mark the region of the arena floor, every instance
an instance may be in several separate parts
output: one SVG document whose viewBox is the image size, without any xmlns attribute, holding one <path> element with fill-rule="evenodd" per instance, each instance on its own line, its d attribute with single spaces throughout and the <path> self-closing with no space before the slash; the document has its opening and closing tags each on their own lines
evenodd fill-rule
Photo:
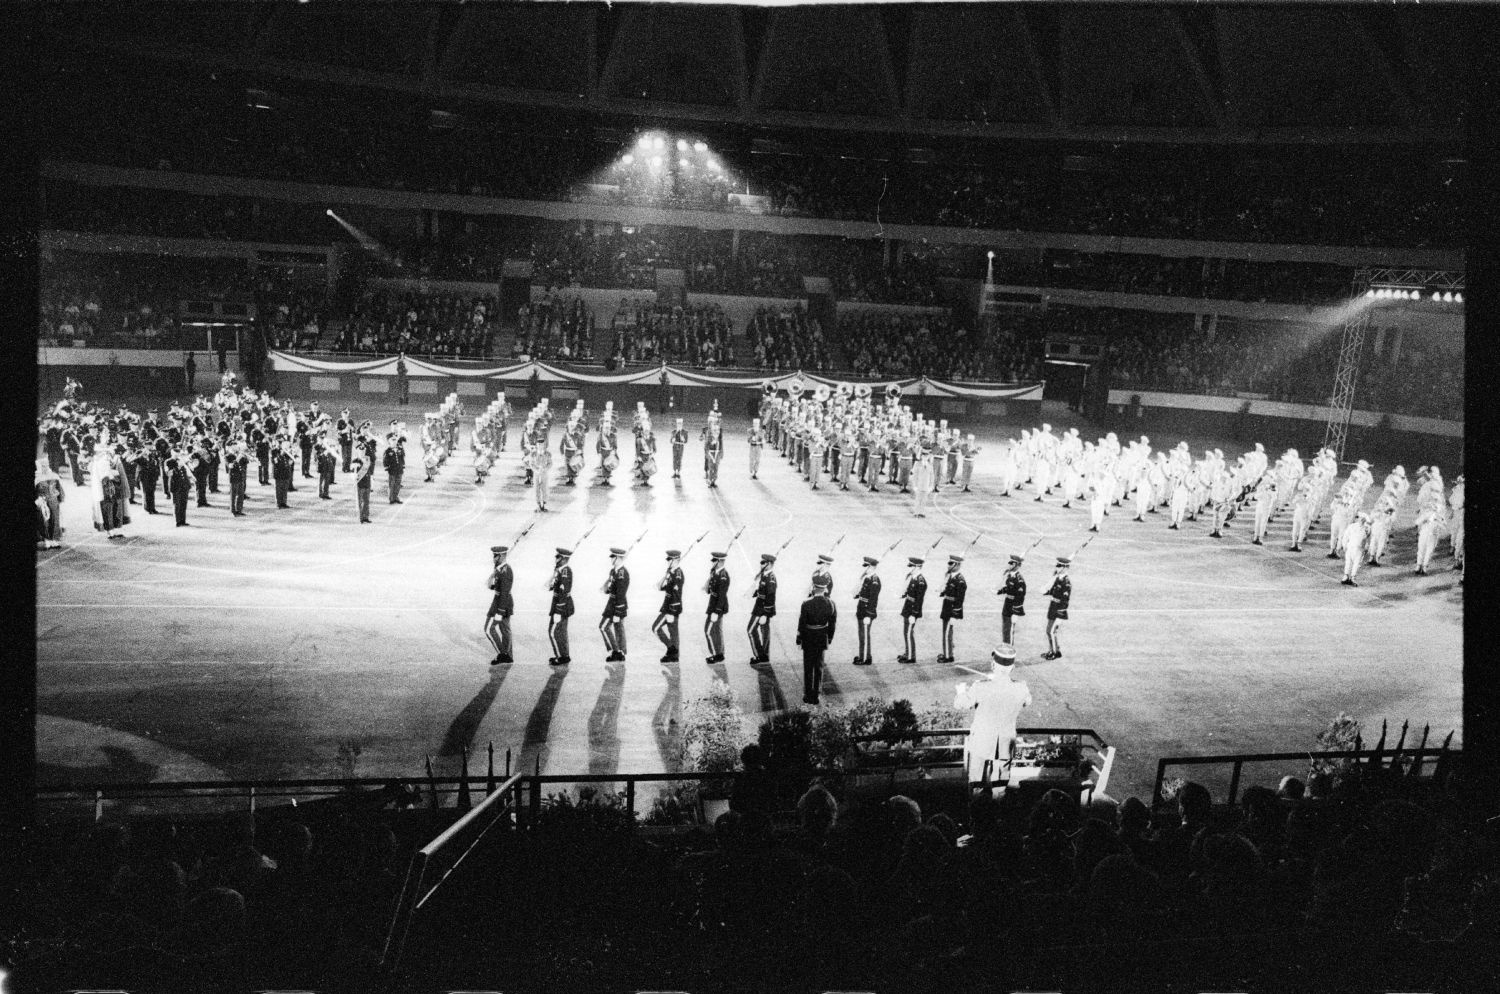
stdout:
<svg viewBox="0 0 1500 994">
<path fill-rule="evenodd" d="M 521 767 L 550 774 L 659 771 L 670 767 L 683 703 L 726 680 L 751 716 L 800 702 L 801 670 L 794 615 L 815 557 L 842 535 L 833 576 L 842 625 L 830 657 L 825 700 L 845 704 L 872 695 L 924 704 L 952 699 L 956 682 L 971 679 L 999 638 L 997 589 L 1007 554 L 1045 536 L 1026 566 L 1033 610 L 1017 642 L 1034 701 L 1021 725 L 1090 727 L 1119 749 L 1110 795 L 1149 794 L 1158 756 L 1306 749 L 1340 709 L 1371 727 L 1432 724 L 1434 745 L 1461 721 L 1462 592 L 1445 543 L 1434 576 L 1414 577 L 1413 504 L 1403 508 L 1386 568 L 1362 571 L 1358 589 L 1340 586 L 1341 563 L 1326 559 L 1326 519 L 1303 554 L 1287 552 L 1288 516 L 1273 522 L 1271 543 L 1252 547 L 1246 520 L 1215 541 L 1203 520 L 1172 533 L 1163 514 L 1135 524 L 1121 507 L 1073 568 L 1074 599 L 1061 660 L 1041 661 L 1043 596 L 1054 556 L 1073 551 L 1087 533 L 1087 511 L 999 495 L 993 466 L 1002 438 L 1023 425 L 980 434 L 986 448 L 969 495 L 945 486 L 924 519 L 897 492 L 810 491 L 785 460 L 767 452 L 758 482 L 749 480 L 743 425 L 729 430 L 719 489 L 706 489 L 694 420 L 682 481 L 660 472 L 648 489 L 617 472 L 613 486 L 554 487 L 551 507 L 513 555 L 518 606 L 514 664 L 492 667 L 482 630 L 491 544 L 509 541 L 534 514 L 513 441 L 484 487 L 475 487 L 464 432 L 459 453 L 431 484 L 408 471 L 403 505 L 388 505 L 377 469 L 372 524 L 358 524 L 352 483 L 342 476 L 333 501 L 317 500 L 315 480 L 300 480 L 290 510 L 275 511 L 272 489 L 251 482 L 247 518 L 232 521 L 226 490 L 176 529 L 169 510 L 152 518 L 137 505 L 122 540 L 94 532 L 86 497 L 66 481 L 64 548 L 37 553 L 39 748 L 41 782 L 338 776 L 340 742 L 358 742 L 357 775 L 419 775 L 427 754 L 440 771 L 456 770 L 461 747 L 512 749 Z M 957 638 L 958 664 L 938 664 L 935 610 L 922 622 L 919 665 L 901 665 L 897 608 L 905 556 L 943 540 L 928 561 L 929 607 L 941 585 L 944 556 L 978 536 L 968 558 L 969 608 Z M 627 664 L 607 664 L 596 627 L 608 549 L 644 533 L 628 562 L 633 578 Z M 682 663 L 665 666 L 651 632 L 664 549 L 685 546 L 706 529 L 710 535 L 688 556 Z M 572 666 L 549 667 L 545 609 L 553 546 L 573 544 L 595 519 L 599 527 L 576 552 Z M 744 632 L 753 564 L 791 538 L 777 565 L 782 588 L 770 667 L 751 667 Z M 904 541 L 886 560 L 874 667 L 853 667 L 852 599 L 862 554 L 881 554 L 898 536 Z M 743 524 L 728 563 L 733 582 L 724 664 L 704 663 L 701 589 L 709 558 Z M 1060 411 L 1049 416 L 1056 429 L 1077 422 Z M 395 411 L 359 412 L 381 423 Z"/>
</svg>

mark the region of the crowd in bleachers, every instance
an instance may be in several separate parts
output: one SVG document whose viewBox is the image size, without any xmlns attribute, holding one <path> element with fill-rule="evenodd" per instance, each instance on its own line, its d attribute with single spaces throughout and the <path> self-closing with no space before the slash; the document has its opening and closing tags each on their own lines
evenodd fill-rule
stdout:
<svg viewBox="0 0 1500 994">
<path fill-rule="evenodd" d="M 893 242 L 888 251 L 877 241 L 743 231 L 736 244 L 731 232 L 507 217 L 474 219 L 428 240 L 379 228 L 363 233 L 379 246 L 374 257 L 394 274 L 433 279 L 498 281 L 506 258 L 529 259 L 537 279 L 549 285 L 649 289 L 655 286 L 657 268 L 682 268 L 690 291 L 755 296 L 801 296 L 804 276 L 829 277 L 839 299 L 904 304 L 935 303 L 939 277 L 980 278 L 987 270 L 980 247 Z M 1307 305 L 1336 301 L 1350 293 L 1352 270 L 1327 264 L 1170 257 L 1048 249 L 1037 252 L 1002 251 L 991 269 L 996 283 Z M 49 198 L 47 226 L 67 230 L 315 244 L 342 242 L 354 249 L 356 239 L 313 207 L 256 198 L 211 198 L 165 191 L 90 187 L 61 183 Z"/>
<path fill-rule="evenodd" d="M 718 304 L 691 305 L 669 304 L 652 299 L 621 299 L 609 325 L 612 338 L 611 359 L 614 364 L 668 362 L 692 365 L 710 369 L 735 365 L 731 321 Z"/>
<path fill-rule="evenodd" d="M 222 299 L 249 300 L 253 285 L 245 259 L 205 258 L 184 259 L 118 253 L 98 254 L 59 249 L 42 252 L 40 281 L 40 338 L 66 347 L 80 341 L 87 345 L 110 345 L 118 347 L 177 347 L 177 313 L 180 302 L 186 299 Z"/>
<path fill-rule="evenodd" d="M 490 354 L 491 340 L 495 330 L 497 302 L 494 297 L 466 297 L 454 294 L 404 292 L 400 293 L 376 290 L 363 297 L 345 321 L 333 345 L 335 351 L 380 354 L 408 353 L 451 358 L 481 358 Z"/>
<path fill-rule="evenodd" d="M 1088 947 L 1108 946 L 1112 957 L 1159 956 L 1157 980 L 1179 975 L 1180 956 L 1201 942 L 1259 941 L 1237 970 L 1264 970 L 1274 985 L 1294 963 L 1316 987 L 1324 967 L 1358 989 L 1357 975 L 1394 984 L 1403 965 L 1417 978 L 1439 961 L 1421 952 L 1433 947 L 1450 969 L 1476 963 L 1500 914 L 1500 848 L 1464 806 L 1453 755 L 1427 761 L 1421 778 L 1387 752 L 1381 762 L 1324 761 L 1271 787 L 1252 784 L 1226 805 L 1195 781 L 1168 780 L 1162 806 L 1059 791 L 961 797 L 925 786 L 917 799 L 788 782 L 751 757 L 713 827 L 644 838 L 620 808 L 587 801 L 545 807 L 529 832 L 494 834 L 491 872 L 480 855 L 449 888 L 447 917 L 468 927 L 447 929 L 440 918 L 406 954 L 413 970 L 460 958 L 484 972 L 501 963 L 534 971 L 587 969 L 602 986 L 632 989 L 652 978 L 663 988 L 696 969 L 724 979 L 749 968 L 756 976 L 846 989 L 915 978 L 999 977 L 998 941 L 1015 976 L 1036 979 Z M 367 970 L 378 955 L 411 850 L 447 823 L 417 812 L 391 816 L 370 805 L 307 817 L 294 809 L 188 823 L 155 818 L 107 820 L 79 833 L 52 828 L 24 852 L 22 974 L 121 982 L 154 965 L 183 980 L 205 955 L 241 980 L 313 980 Z M 566 955 L 602 942 L 619 947 L 596 965 Z"/>
<path fill-rule="evenodd" d="M 1203 323 L 1195 315 L 1055 306 L 1048 309 L 1048 320 L 1055 333 L 1101 334 L 1107 337 L 1112 388 L 1232 395 L 1243 394 L 1305 404 L 1327 404 L 1339 358 L 1343 328 L 1225 319 Z M 1367 333 L 1355 395 L 1355 408 L 1457 420 L 1463 420 L 1464 390 L 1463 352 L 1436 346 L 1424 349 L 1408 336 L 1401 350 L 1387 344 L 1377 350 L 1374 335 Z"/>
<path fill-rule="evenodd" d="M 1324 943 L 1398 942 L 1397 935 L 1441 924 L 1443 900 L 1464 900 L 1468 886 L 1496 871 L 1496 850 L 1465 827 L 1453 800 L 1388 768 L 1362 768 L 1338 774 L 1284 779 L 1279 790 L 1250 786 L 1233 807 L 1216 806 L 1207 788 L 1190 781 L 1177 787 L 1173 806 L 1152 811 L 1139 800 L 1097 799 L 1084 806 L 1060 791 L 1049 791 L 1033 806 L 1017 804 L 1014 790 L 997 801 L 981 796 L 971 803 L 966 817 L 926 813 L 909 797 L 862 808 L 847 823 L 830 793 L 816 785 L 798 801 L 799 828 L 789 835 L 773 831 L 766 809 L 747 808 L 720 817 L 714 850 L 685 857 L 678 863 L 676 891 L 690 907 L 689 921 L 702 923 L 750 956 L 752 943 L 847 964 L 865 962 L 874 971 L 937 968 L 967 954 L 979 966 L 1001 938 L 1010 955 L 1053 947 L 1276 935 L 1283 956 Z M 1500 913 L 1500 893 L 1490 888 L 1475 914 L 1482 919 Z M 797 938 L 817 934 L 817 950 L 804 949 Z"/>
<path fill-rule="evenodd" d="M 829 342 L 819 321 L 809 315 L 804 307 L 797 305 L 778 307 L 758 306 L 747 323 L 744 336 L 757 369 L 778 372 L 801 370 L 828 372 L 831 367 Z"/>
<path fill-rule="evenodd" d="M 272 816 L 184 820 L 145 816 L 104 820 L 85 830 L 51 829 L 24 854 L 31 870 L 25 893 L 29 944 L 12 948 L 23 970 L 61 970 L 59 977 L 102 971 L 115 981 L 152 976 L 185 984 L 198 968 L 255 971 L 259 977 L 277 969 L 308 976 L 368 970 L 378 955 L 412 845 L 399 845 L 391 816 L 367 810 L 348 810 L 333 818 L 304 819 L 284 810 Z"/>
<path fill-rule="evenodd" d="M 541 299 L 520 305 L 517 316 L 517 332 L 512 345 L 511 358 L 518 360 L 528 359 L 590 362 L 595 359 L 595 323 L 592 313 L 583 300 L 552 289 Z"/>
</svg>

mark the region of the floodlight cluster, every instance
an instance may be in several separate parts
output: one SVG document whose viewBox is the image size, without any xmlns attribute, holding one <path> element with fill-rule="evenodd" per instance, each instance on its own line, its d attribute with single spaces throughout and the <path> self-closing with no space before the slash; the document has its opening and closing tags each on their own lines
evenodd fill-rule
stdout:
<svg viewBox="0 0 1500 994">
<path fill-rule="evenodd" d="M 1365 297 L 1373 299 L 1421 300 L 1423 295 L 1421 290 L 1406 288 L 1380 287 L 1373 287 L 1367 290 Z M 1429 298 L 1430 302 L 1453 303 L 1463 303 L 1463 296 L 1461 292 L 1445 291 L 1432 291 Z"/>
</svg>

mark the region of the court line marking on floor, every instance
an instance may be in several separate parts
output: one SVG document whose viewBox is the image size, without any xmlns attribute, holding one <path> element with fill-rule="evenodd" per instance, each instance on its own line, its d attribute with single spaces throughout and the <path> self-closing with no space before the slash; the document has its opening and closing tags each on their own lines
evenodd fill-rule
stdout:
<svg viewBox="0 0 1500 994">
<path fill-rule="evenodd" d="M 483 609 L 483 604 L 463 606 L 425 606 L 405 604 L 367 604 L 330 606 L 326 604 L 298 603 L 294 604 L 250 605 L 239 603 L 205 604 L 193 603 L 180 606 L 212 610 L 349 612 L 368 612 L 391 613 L 401 612 L 468 613 Z M 1236 607 L 1214 608 L 1103 608 L 1086 610 L 1086 615 L 1143 615 L 1166 614 L 1191 615 L 1286 614 L 1292 613 L 1369 612 L 1373 608 L 1346 606 L 1317 607 Z M 138 610 L 144 607 L 163 608 L 162 603 L 48 603 L 37 601 L 37 609 L 74 610 L 84 609 L 107 610 Z M 999 615 L 1000 608 L 965 608 L 966 615 Z M 522 609 L 515 611 L 517 615 L 544 615 L 548 613 L 545 609 Z M 1382 610 L 1392 607 L 1388 602 L 1380 601 Z"/>
<path fill-rule="evenodd" d="M 326 569 L 340 569 L 355 564 L 401 555 L 445 538 L 467 528 L 482 517 L 489 507 L 489 499 L 483 491 L 470 495 L 479 497 L 477 509 L 471 509 L 460 524 L 448 530 L 402 547 L 364 556 L 279 569 L 250 571 L 198 565 L 172 560 L 132 560 L 134 565 L 169 567 L 227 576 L 236 576 L 257 579 L 275 577 Z M 51 583 L 73 583 L 96 584 L 111 582 L 94 578 L 73 577 L 47 581 Z M 181 584 L 182 578 L 161 578 L 146 580 L 131 580 L 131 585 L 164 584 Z"/>
</svg>

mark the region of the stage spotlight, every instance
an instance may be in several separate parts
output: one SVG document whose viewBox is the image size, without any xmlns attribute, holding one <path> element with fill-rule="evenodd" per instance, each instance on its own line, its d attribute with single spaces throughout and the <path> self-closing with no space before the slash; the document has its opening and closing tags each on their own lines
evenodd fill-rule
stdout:
<svg viewBox="0 0 1500 994">
<path fill-rule="evenodd" d="M 1367 293 L 1364 295 L 1368 298 L 1374 298 L 1376 295 L 1376 291 L 1372 288 L 1367 290 Z"/>
<path fill-rule="evenodd" d="M 687 158 L 683 157 L 678 160 L 680 167 L 685 169 L 689 168 L 690 164 Z"/>
<path fill-rule="evenodd" d="M 653 148 L 662 149 L 665 145 L 665 141 L 663 137 L 659 136 L 655 136 L 652 141 Z"/>
<path fill-rule="evenodd" d="M 652 142 L 651 136 L 642 134 L 638 141 L 638 147 L 645 148 L 649 147 Z"/>
<path fill-rule="evenodd" d="M 1431 300 L 1434 302 L 1438 302 L 1440 299 L 1440 294 L 1435 291 L 1432 293 Z"/>
<path fill-rule="evenodd" d="M 621 160 L 622 165 L 631 165 L 634 161 L 634 157 L 631 153 L 626 153 Z"/>
<path fill-rule="evenodd" d="M 995 256 L 995 252 L 992 250 L 988 250 L 987 255 L 988 259 L 992 260 Z"/>
<path fill-rule="evenodd" d="M 1463 303 L 1463 297 L 1461 293 L 1456 293 L 1454 296 L 1454 302 L 1459 303 Z"/>
<path fill-rule="evenodd" d="M 703 153 L 707 151 L 707 147 L 705 143 L 701 141 L 694 142 L 694 150 L 699 153 Z"/>
<path fill-rule="evenodd" d="M 658 170 L 662 164 L 662 157 L 659 155 L 653 155 L 649 161 L 651 169 Z"/>
<path fill-rule="evenodd" d="M 685 152 L 688 148 L 688 143 L 683 139 L 678 139 L 676 142 L 676 147 L 679 152 Z"/>
<path fill-rule="evenodd" d="M 1450 303 L 1454 301 L 1454 295 L 1451 291 L 1443 294 L 1443 301 L 1446 303 Z"/>
<path fill-rule="evenodd" d="M 716 160 L 708 159 L 705 163 L 708 169 L 717 171 L 719 169 L 719 165 Z"/>
<path fill-rule="evenodd" d="M 327 209 L 325 212 L 328 217 L 335 217 L 334 213 L 331 209 Z"/>
</svg>

